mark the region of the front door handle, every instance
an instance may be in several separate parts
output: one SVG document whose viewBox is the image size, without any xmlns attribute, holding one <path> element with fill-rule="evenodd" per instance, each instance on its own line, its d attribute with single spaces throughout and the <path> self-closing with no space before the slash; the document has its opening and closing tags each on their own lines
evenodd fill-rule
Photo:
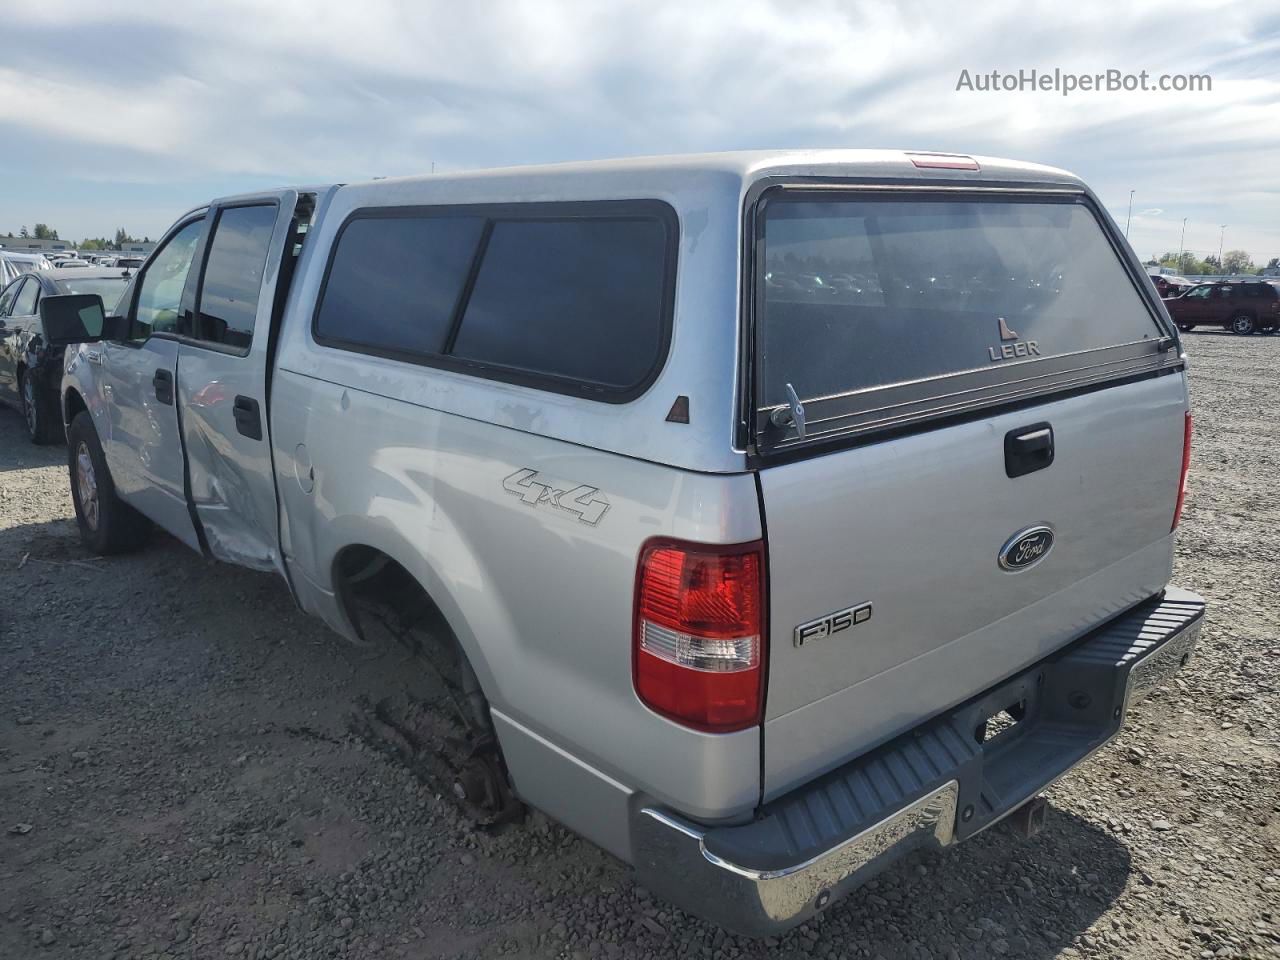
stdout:
<svg viewBox="0 0 1280 960">
<path fill-rule="evenodd" d="M 1053 462 L 1055 453 L 1054 437 L 1052 426 L 1046 421 L 1009 431 L 1004 437 L 1004 446 L 1006 475 L 1011 478 L 1020 476 L 1046 468 Z"/>
<path fill-rule="evenodd" d="M 174 401 L 173 373 L 166 369 L 156 369 L 152 382 L 156 398 L 160 402 L 167 405 L 172 405 Z"/>
<path fill-rule="evenodd" d="M 259 403 L 255 399 L 238 394 L 233 401 L 233 415 L 239 433 L 251 439 L 260 441 L 263 437 Z"/>
</svg>

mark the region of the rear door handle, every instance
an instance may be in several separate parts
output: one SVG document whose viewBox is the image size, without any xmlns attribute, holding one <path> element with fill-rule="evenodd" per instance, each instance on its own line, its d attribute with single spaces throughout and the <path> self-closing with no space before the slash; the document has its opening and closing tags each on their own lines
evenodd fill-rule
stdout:
<svg viewBox="0 0 1280 960">
<path fill-rule="evenodd" d="M 263 438 L 259 403 L 255 399 L 238 394 L 233 401 L 233 416 L 235 420 L 238 432 L 244 436 L 259 441 Z"/>
<path fill-rule="evenodd" d="M 156 398 L 160 402 L 167 405 L 172 405 L 174 401 L 173 375 L 168 369 L 156 369 L 152 382 Z"/>
<path fill-rule="evenodd" d="M 1007 476 L 1013 478 L 1046 468 L 1053 462 L 1055 453 L 1054 436 L 1052 426 L 1047 422 L 1041 422 L 1009 431 L 1004 438 L 1005 467 Z"/>
</svg>

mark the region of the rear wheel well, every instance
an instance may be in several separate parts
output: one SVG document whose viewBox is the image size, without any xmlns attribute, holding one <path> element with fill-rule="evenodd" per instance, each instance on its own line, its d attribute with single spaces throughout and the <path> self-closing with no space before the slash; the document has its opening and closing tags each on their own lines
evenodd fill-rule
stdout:
<svg viewBox="0 0 1280 960">
<path fill-rule="evenodd" d="M 406 628 L 421 626 L 435 633 L 445 635 L 457 643 L 442 613 L 426 591 L 406 569 L 389 555 L 375 548 L 362 545 L 352 545 L 343 549 L 334 560 L 334 583 L 346 615 L 362 639 L 369 640 L 367 634 L 374 606 L 385 607 L 394 613 L 399 626 Z"/>
<path fill-rule="evenodd" d="M 447 619 L 429 593 L 405 567 L 385 552 L 366 545 L 351 545 L 340 551 L 334 559 L 334 585 L 345 615 L 362 641 L 372 644 L 388 635 L 414 654 L 426 658 L 438 672 L 448 675 L 464 695 L 473 721 L 485 728 L 490 728 L 488 706 L 477 677 Z"/>
<path fill-rule="evenodd" d="M 349 545 L 334 558 L 334 584 L 344 613 L 361 640 L 369 644 L 397 643 L 411 651 L 411 659 L 442 681 L 444 694 L 415 699 L 406 687 L 406 698 L 386 697 L 371 709 L 378 722 L 367 721 L 363 728 L 383 750 L 389 744 L 395 755 L 432 784 L 445 785 L 461 803 L 463 811 L 483 827 L 516 820 L 524 809 L 514 794 L 480 681 L 440 608 L 419 581 L 403 565 L 381 550 L 365 545 Z"/>
</svg>

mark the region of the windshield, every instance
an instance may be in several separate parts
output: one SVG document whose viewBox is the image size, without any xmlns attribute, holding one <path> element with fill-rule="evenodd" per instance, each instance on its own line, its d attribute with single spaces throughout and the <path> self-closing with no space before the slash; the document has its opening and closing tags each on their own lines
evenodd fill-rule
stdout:
<svg viewBox="0 0 1280 960">
<path fill-rule="evenodd" d="M 99 277 L 59 279 L 58 286 L 66 294 L 95 294 L 101 297 L 106 314 L 112 315 L 115 307 L 123 293 L 127 284 L 127 278 Z"/>
<path fill-rule="evenodd" d="M 1073 202 L 870 199 L 856 196 L 818 200 L 782 198 L 766 202 L 758 352 L 761 406 L 786 403 L 788 382 L 804 400 L 1003 365 L 1011 367 L 1037 359 L 1160 337 L 1160 330 L 1089 208 Z"/>
</svg>

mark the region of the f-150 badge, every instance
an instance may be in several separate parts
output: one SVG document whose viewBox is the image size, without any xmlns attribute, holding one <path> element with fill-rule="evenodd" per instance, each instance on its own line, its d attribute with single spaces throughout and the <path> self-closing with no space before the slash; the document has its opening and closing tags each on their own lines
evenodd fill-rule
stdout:
<svg viewBox="0 0 1280 960">
<path fill-rule="evenodd" d="M 793 641 L 797 648 L 813 641 L 823 639 L 845 631 L 870 619 L 872 614 L 872 603 L 866 602 L 799 625 L 794 630 Z"/>
<path fill-rule="evenodd" d="M 1041 355 L 1037 342 L 1033 340 L 1022 341 L 1019 334 L 1010 328 L 1005 318 L 1002 316 L 997 318 L 999 331 L 1002 343 L 998 346 L 988 346 L 990 361 L 997 361 Z"/>
<path fill-rule="evenodd" d="M 583 484 L 573 485 L 561 484 L 531 468 L 523 468 L 506 477 L 503 482 L 503 487 L 506 492 L 519 497 L 523 503 L 536 507 L 542 503 L 572 515 L 578 521 L 591 526 L 596 526 L 611 507 L 609 501 L 596 487 Z"/>
</svg>

